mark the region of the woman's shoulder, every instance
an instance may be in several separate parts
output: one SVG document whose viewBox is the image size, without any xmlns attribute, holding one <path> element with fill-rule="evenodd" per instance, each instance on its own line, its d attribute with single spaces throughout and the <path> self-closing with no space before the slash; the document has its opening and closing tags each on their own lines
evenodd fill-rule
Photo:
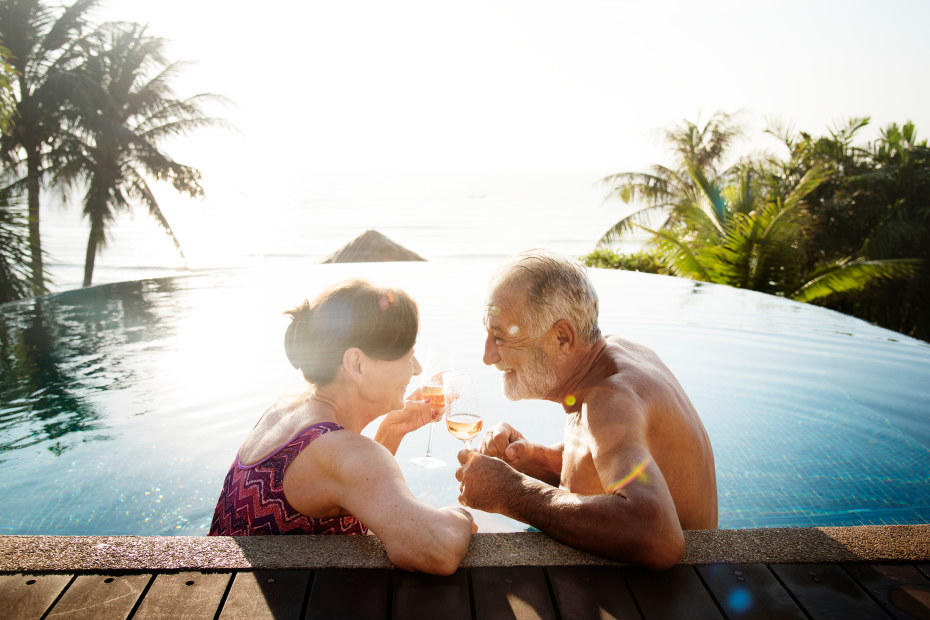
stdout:
<svg viewBox="0 0 930 620">
<path fill-rule="evenodd" d="M 323 473 L 337 479 L 353 479 L 359 476 L 370 476 L 373 471 L 385 471 L 394 461 L 389 451 L 369 437 L 332 424 L 312 441 L 312 445 L 305 447 L 294 461 L 300 471 L 305 466 L 309 466 L 308 471 Z M 319 426 L 316 432 L 308 429 L 308 433 L 319 432 Z"/>
<path fill-rule="evenodd" d="M 245 439 L 237 455 L 239 463 L 244 466 L 257 464 L 272 456 L 286 446 L 306 435 L 314 435 L 311 439 L 324 433 L 341 428 L 337 424 L 319 420 L 307 419 L 296 412 L 292 407 L 276 402 L 267 409 Z"/>
</svg>

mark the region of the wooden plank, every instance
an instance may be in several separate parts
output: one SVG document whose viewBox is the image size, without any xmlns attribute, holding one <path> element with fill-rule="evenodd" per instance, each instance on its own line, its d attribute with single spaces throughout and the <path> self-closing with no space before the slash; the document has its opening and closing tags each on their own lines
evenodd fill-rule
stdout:
<svg viewBox="0 0 930 620">
<path fill-rule="evenodd" d="M 619 567 L 613 566 L 560 566 L 547 569 L 558 610 L 562 618 L 579 619 L 597 619 L 642 618 Z"/>
<path fill-rule="evenodd" d="M 26 620 L 34 618 L 38 619 L 48 610 L 72 579 L 72 574 L 50 574 L 42 575 L 20 574 L 11 575 L 0 575 L 0 608 L 3 612 L 4 617 Z"/>
<path fill-rule="evenodd" d="M 930 579 L 930 562 L 919 562 L 914 565 L 925 575 Z"/>
<path fill-rule="evenodd" d="M 260 570 L 258 571 L 242 571 L 236 573 L 220 614 L 220 620 L 265 620 L 300 619 L 308 596 L 312 571 L 306 570 Z"/>
<path fill-rule="evenodd" d="M 388 610 L 391 582 L 391 571 L 387 569 L 328 569 L 316 571 L 314 575 L 306 617 L 311 620 L 316 619 L 371 619 L 388 618 Z"/>
<path fill-rule="evenodd" d="M 693 567 L 688 565 L 678 565 L 667 570 L 658 572 L 636 567 L 625 568 L 624 573 L 633 596 L 644 617 L 649 620 L 667 619 L 671 620 L 724 618 L 722 614 Z"/>
<path fill-rule="evenodd" d="M 888 613 L 897 618 L 930 620 L 930 580 L 914 566 L 909 564 L 883 564 L 851 563 L 842 565 L 878 602 Z"/>
<path fill-rule="evenodd" d="M 731 619 L 751 618 L 779 620 L 784 619 L 807 619 L 806 615 L 766 565 L 755 564 L 718 564 L 697 566 L 697 571 L 726 616 Z"/>
<path fill-rule="evenodd" d="M 482 619 L 515 619 L 520 620 L 553 619 L 557 617 L 544 570 L 539 567 L 482 567 L 471 569 L 472 585 L 475 617 Z"/>
<path fill-rule="evenodd" d="M 215 616 L 232 577 L 231 572 L 213 573 L 206 573 L 198 571 L 185 571 L 176 573 L 158 573 L 133 617 L 133 620 L 170 618 L 174 619 L 195 620 L 199 619 L 212 620 Z"/>
<path fill-rule="evenodd" d="M 879 618 L 887 620 L 888 616 L 878 605 L 838 564 L 771 564 L 770 568 L 789 590 L 793 596 L 813 618 L 834 618 L 846 620 Z"/>
<path fill-rule="evenodd" d="M 465 569 L 460 569 L 450 576 L 440 576 L 396 570 L 393 577 L 392 617 L 412 620 L 441 618 L 445 620 L 471 620 L 471 605 L 468 582 L 468 575 Z"/>
<path fill-rule="evenodd" d="M 136 605 L 146 588 L 153 578 L 152 574 L 92 574 L 77 576 L 54 607 L 48 614 L 47 618 L 56 620 L 92 618 L 99 619 L 126 619 Z"/>
</svg>

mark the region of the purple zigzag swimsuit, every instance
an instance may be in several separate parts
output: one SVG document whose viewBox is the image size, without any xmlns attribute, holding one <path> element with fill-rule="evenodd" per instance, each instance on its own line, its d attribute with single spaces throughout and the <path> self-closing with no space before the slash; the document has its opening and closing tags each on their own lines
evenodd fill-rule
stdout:
<svg viewBox="0 0 930 620">
<path fill-rule="evenodd" d="M 291 461 L 312 441 L 328 432 L 342 430 L 342 426 L 329 422 L 323 422 L 307 427 L 286 444 L 267 457 L 255 464 L 246 466 L 241 464 L 238 454 L 226 477 L 215 511 L 209 534 L 228 536 L 293 534 L 367 534 L 367 527 L 353 516 L 311 518 L 302 514 L 292 507 L 285 497 L 283 487 L 284 472 Z"/>
</svg>

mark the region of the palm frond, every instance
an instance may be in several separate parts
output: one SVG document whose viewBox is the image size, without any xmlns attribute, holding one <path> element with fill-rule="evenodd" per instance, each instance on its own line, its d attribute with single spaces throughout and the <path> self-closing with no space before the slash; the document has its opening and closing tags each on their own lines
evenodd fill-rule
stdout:
<svg viewBox="0 0 930 620">
<path fill-rule="evenodd" d="M 699 251 L 687 244 L 678 236 L 667 230 L 650 230 L 654 237 L 652 242 L 657 248 L 659 254 L 674 275 L 702 281 L 709 281 L 710 277 L 699 256 Z"/>
<path fill-rule="evenodd" d="M 664 225 L 668 217 L 666 205 L 643 207 L 624 217 L 607 230 L 596 243 L 596 248 L 608 247 L 621 240 L 626 236 L 632 234 L 636 229 L 649 231 L 648 226 L 655 226 L 654 219 L 661 218 L 662 222 L 660 227 Z"/>
<path fill-rule="evenodd" d="M 915 259 L 868 260 L 857 258 L 855 259 L 843 259 L 820 266 L 809 280 L 788 296 L 794 300 L 808 302 L 824 298 L 836 294 L 858 291 L 878 280 L 907 280 L 915 277 L 922 262 Z"/>
<path fill-rule="evenodd" d="M 148 186 L 145 180 L 145 176 L 138 171 L 133 169 L 130 175 L 131 182 L 128 189 L 145 205 L 150 215 L 156 220 L 173 243 L 183 260 L 186 260 L 182 247 L 171 226 L 161 209 L 154 194 Z"/>
<path fill-rule="evenodd" d="M 803 175 L 799 182 L 793 186 L 785 198 L 784 203 L 786 209 L 796 209 L 806 197 L 815 190 L 823 183 L 834 175 L 833 171 L 827 169 L 821 165 L 815 165 Z"/>
</svg>

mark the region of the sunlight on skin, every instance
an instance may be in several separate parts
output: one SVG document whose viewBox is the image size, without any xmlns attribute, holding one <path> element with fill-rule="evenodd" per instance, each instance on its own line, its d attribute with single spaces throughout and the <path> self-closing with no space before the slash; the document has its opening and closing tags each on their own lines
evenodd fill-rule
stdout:
<svg viewBox="0 0 930 620">
<path fill-rule="evenodd" d="M 644 473 L 645 469 L 651 462 L 651 457 L 648 457 L 634 468 L 629 474 L 620 480 L 610 485 L 606 490 L 609 493 L 614 492 L 624 487 L 638 477 L 641 477 L 640 483 L 647 484 L 649 483 L 648 476 Z"/>
</svg>

